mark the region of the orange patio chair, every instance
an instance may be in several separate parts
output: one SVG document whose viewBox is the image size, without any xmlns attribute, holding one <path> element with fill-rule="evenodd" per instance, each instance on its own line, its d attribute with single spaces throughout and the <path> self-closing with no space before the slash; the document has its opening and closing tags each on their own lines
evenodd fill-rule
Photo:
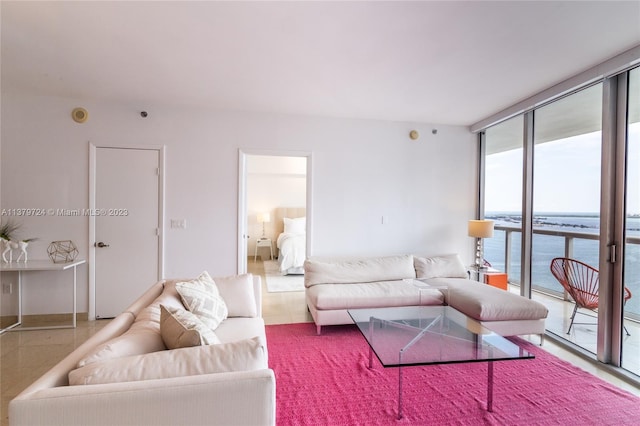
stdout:
<svg viewBox="0 0 640 426">
<path fill-rule="evenodd" d="M 580 261 L 568 258 L 554 258 L 551 263 L 550 268 L 552 273 L 571 297 L 575 303 L 574 309 L 571 318 L 571 322 L 567 334 L 569 334 L 574 322 L 575 316 L 579 308 L 590 309 L 588 310 L 596 311 L 598 307 L 599 275 L 599 271 L 593 267 Z M 624 303 L 632 297 L 631 292 L 625 286 L 624 291 Z M 626 334 L 630 335 L 626 327 L 627 326 L 623 326 Z M 587 323 L 574 323 L 577 324 L 589 324 Z"/>
</svg>

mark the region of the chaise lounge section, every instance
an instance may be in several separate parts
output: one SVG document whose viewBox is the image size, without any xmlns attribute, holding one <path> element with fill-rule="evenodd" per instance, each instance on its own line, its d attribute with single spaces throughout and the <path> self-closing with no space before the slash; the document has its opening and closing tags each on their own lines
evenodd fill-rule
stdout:
<svg viewBox="0 0 640 426">
<path fill-rule="evenodd" d="M 407 306 L 441 305 L 446 304 L 474 319 L 487 328 L 503 336 L 537 334 L 543 344 L 545 325 L 548 309 L 540 303 L 507 291 L 495 288 L 469 279 L 466 270 L 457 254 L 427 257 L 408 255 L 356 258 L 310 258 L 304 263 L 306 302 L 320 335 L 322 326 L 329 325 L 351 324 L 352 320 L 348 314 L 348 309 Z M 416 286 L 416 278 L 425 285 Z"/>
</svg>

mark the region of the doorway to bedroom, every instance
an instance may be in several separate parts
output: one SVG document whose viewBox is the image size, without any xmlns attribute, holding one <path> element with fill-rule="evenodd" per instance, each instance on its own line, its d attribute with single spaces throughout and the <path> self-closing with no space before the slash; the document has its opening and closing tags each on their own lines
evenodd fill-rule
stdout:
<svg viewBox="0 0 640 426">
<path fill-rule="evenodd" d="M 263 289 L 268 293 L 284 293 L 304 290 L 303 263 L 309 251 L 309 237 L 310 221 L 308 217 L 310 198 L 310 154 L 244 152 L 240 151 L 240 166 L 239 271 L 263 275 Z"/>
</svg>

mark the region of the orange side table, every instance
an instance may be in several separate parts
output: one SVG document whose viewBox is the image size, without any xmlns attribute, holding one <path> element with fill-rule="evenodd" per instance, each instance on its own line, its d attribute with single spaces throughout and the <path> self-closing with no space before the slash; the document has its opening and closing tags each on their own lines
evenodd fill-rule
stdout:
<svg viewBox="0 0 640 426">
<path fill-rule="evenodd" d="M 484 283 L 504 290 L 508 290 L 508 278 L 506 273 L 498 272 L 487 272 L 483 274 L 484 276 Z"/>
</svg>

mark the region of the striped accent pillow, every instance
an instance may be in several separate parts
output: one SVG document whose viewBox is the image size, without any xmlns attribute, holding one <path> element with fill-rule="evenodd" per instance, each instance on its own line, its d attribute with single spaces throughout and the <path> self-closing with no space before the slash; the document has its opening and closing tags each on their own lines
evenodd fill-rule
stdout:
<svg viewBox="0 0 640 426">
<path fill-rule="evenodd" d="M 179 282 L 175 284 L 177 290 L 185 307 L 194 314 L 206 325 L 213 330 L 217 328 L 219 324 L 227 318 L 228 314 L 228 309 L 225 302 L 219 294 L 216 284 L 209 274 L 205 271 L 197 278 L 193 280 L 185 282 Z"/>
</svg>

